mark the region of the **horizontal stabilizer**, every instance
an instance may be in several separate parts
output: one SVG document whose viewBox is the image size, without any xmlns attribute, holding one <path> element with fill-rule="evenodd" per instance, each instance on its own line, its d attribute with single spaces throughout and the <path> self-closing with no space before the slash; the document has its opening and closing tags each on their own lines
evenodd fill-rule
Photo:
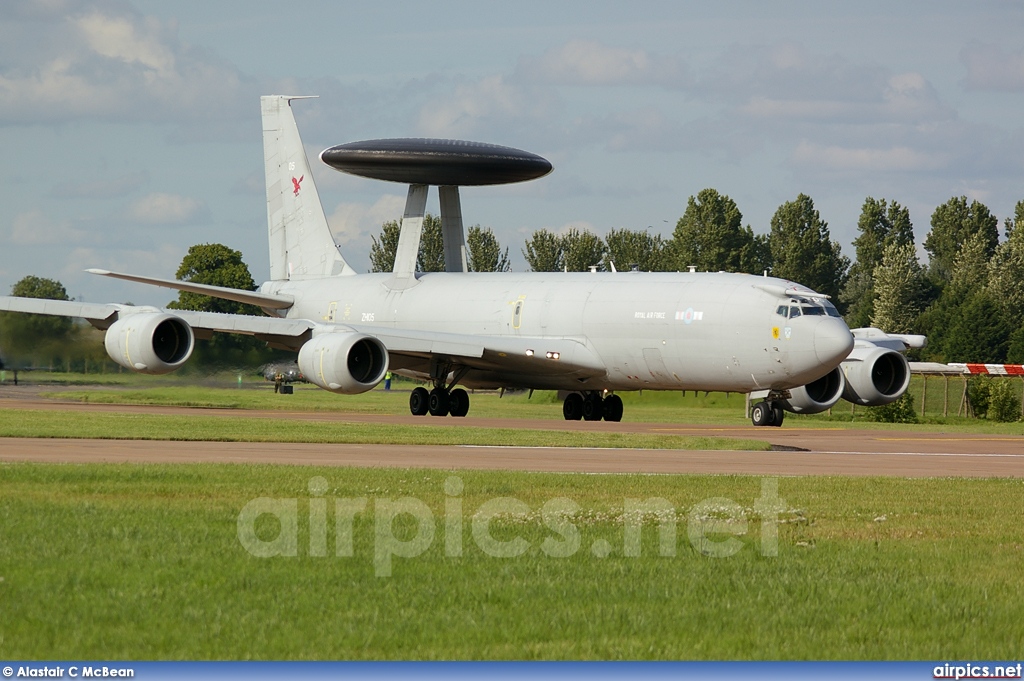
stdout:
<svg viewBox="0 0 1024 681">
<path fill-rule="evenodd" d="M 291 296 L 283 295 L 272 295 L 255 292 L 210 285 L 198 284 L 184 281 L 163 279 L 113 272 L 101 269 L 87 269 L 86 271 L 93 274 L 185 291 L 257 306 L 261 308 L 276 309 L 288 309 L 294 304 L 294 300 Z"/>
</svg>

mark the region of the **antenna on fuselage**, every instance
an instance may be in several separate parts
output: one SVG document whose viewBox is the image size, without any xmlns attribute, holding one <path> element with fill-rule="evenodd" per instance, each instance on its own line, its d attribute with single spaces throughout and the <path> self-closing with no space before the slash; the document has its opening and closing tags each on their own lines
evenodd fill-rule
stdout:
<svg viewBox="0 0 1024 681">
<path fill-rule="evenodd" d="M 416 263 L 422 232 L 428 188 L 432 185 L 439 187 L 445 270 L 449 272 L 467 272 L 468 266 L 459 187 L 514 183 L 538 178 L 552 171 L 552 166 L 546 159 L 531 153 L 507 147 L 466 141 L 430 139 L 382 139 L 343 144 L 325 150 L 319 155 L 323 162 L 340 171 L 368 178 L 410 184 L 402 222 L 392 277 L 387 284 L 391 289 L 403 289 L 416 285 Z"/>
</svg>

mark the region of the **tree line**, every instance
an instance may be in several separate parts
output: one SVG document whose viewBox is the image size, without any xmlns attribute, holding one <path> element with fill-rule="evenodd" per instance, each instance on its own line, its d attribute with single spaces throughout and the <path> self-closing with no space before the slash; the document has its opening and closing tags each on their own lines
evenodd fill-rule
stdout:
<svg viewBox="0 0 1024 681">
<path fill-rule="evenodd" d="M 771 219 L 769 232 L 760 235 L 743 222 L 742 214 L 732 198 L 710 187 L 690 198 L 669 239 L 645 230 L 611 229 L 603 238 L 587 230 L 571 229 L 561 234 L 545 229 L 534 231 L 521 250 L 531 271 L 548 272 L 600 270 L 683 271 L 693 266 L 697 271 L 761 273 L 795 281 L 831 297 L 851 328 L 875 326 L 891 333 L 927 334 L 930 344 L 913 356 L 922 360 L 1003 363 L 1024 363 L 1024 201 L 1018 202 L 1013 215 L 1003 221 L 1004 239 L 1000 240 L 998 218 L 982 203 L 960 195 L 935 208 L 923 246 L 929 261 L 920 263 L 909 209 L 892 200 L 866 197 L 858 221 L 853 262 L 843 254 L 809 195 L 802 194 L 780 206 Z M 490 229 L 471 227 L 467 241 L 471 271 L 508 271 L 508 248 L 503 249 Z M 444 265 L 440 218 L 426 216 L 418 264 L 421 271 L 443 271 Z M 401 225 L 393 220 L 384 224 L 379 238 L 374 237 L 371 252 L 372 271 L 391 271 Z"/>
<path fill-rule="evenodd" d="M 732 198 L 708 187 L 690 198 L 669 239 L 645 230 L 611 229 L 603 238 L 586 230 L 571 229 L 561 234 L 540 228 L 525 243 L 521 252 L 532 271 L 638 270 L 643 271 L 721 271 L 771 275 L 796 281 L 831 297 L 851 328 L 875 326 L 891 333 L 918 333 L 928 335 L 929 345 L 913 358 L 934 361 L 1024 363 L 1024 201 L 1017 202 L 1013 216 L 1005 219 L 1001 241 L 998 219 L 982 202 L 954 196 L 934 210 L 923 246 L 929 261 L 920 263 L 909 209 L 892 200 L 866 197 L 858 222 L 852 263 L 843 253 L 807 194 L 781 205 L 771 219 L 769 233 L 755 234 Z M 61 353 L 80 327 L 64 319 L 4 313 L 0 315 L 0 345 L 9 355 L 19 353 L 45 356 L 51 365 Z M 257 288 L 239 252 L 220 244 L 200 244 L 190 248 L 176 274 L 179 279 L 249 290 Z M 197 346 L 197 363 L 243 366 L 267 361 L 272 355 L 254 338 L 219 334 Z M 509 248 L 503 248 L 491 229 L 475 225 L 467 230 L 466 242 L 469 271 L 510 271 Z M 420 272 L 436 272 L 445 270 L 440 217 L 425 216 L 417 265 Z M 370 249 L 371 272 L 392 271 L 400 230 L 399 220 L 384 222 Z M 261 314 L 253 307 L 184 292 L 167 307 L 241 314 Z M 67 299 L 61 283 L 28 276 L 13 286 L 11 295 Z"/>
</svg>

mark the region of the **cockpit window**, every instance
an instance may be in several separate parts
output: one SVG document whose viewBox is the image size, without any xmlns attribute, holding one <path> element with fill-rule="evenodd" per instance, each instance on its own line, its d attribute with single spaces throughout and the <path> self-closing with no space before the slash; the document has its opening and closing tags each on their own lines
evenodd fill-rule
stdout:
<svg viewBox="0 0 1024 681">
<path fill-rule="evenodd" d="M 838 311 L 834 305 L 827 301 L 824 301 L 824 308 L 828 316 L 835 317 L 842 317 Z"/>
<path fill-rule="evenodd" d="M 777 308 L 776 313 L 777 314 L 784 317 L 787 317 L 788 313 L 788 306 L 782 305 Z"/>
<path fill-rule="evenodd" d="M 802 309 L 802 314 L 806 315 L 817 316 L 825 316 L 826 312 L 825 312 L 824 308 L 816 306 L 804 306 Z"/>
<path fill-rule="evenodd" d="M 795 306 L 791 306 L 789 309 L 789 317 L 792 318 L 798 317 L 801 315 L 801 311 L 799 307 Z"/>
</svg>

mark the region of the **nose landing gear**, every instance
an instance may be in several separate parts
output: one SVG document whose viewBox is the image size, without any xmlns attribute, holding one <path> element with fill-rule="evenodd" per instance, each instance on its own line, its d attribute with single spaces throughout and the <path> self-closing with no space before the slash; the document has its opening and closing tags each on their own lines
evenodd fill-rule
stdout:
<svg viewBox="0 0 1024 681">
<path fill-rule="evenodd" d="M 763 401 L 757 403 L 751 407 L 751 419 L 754 426 L 771 426 L 778 427 L 782 425 L 785 413 L 781 406 L 773 401 Z"/>
</svg>

